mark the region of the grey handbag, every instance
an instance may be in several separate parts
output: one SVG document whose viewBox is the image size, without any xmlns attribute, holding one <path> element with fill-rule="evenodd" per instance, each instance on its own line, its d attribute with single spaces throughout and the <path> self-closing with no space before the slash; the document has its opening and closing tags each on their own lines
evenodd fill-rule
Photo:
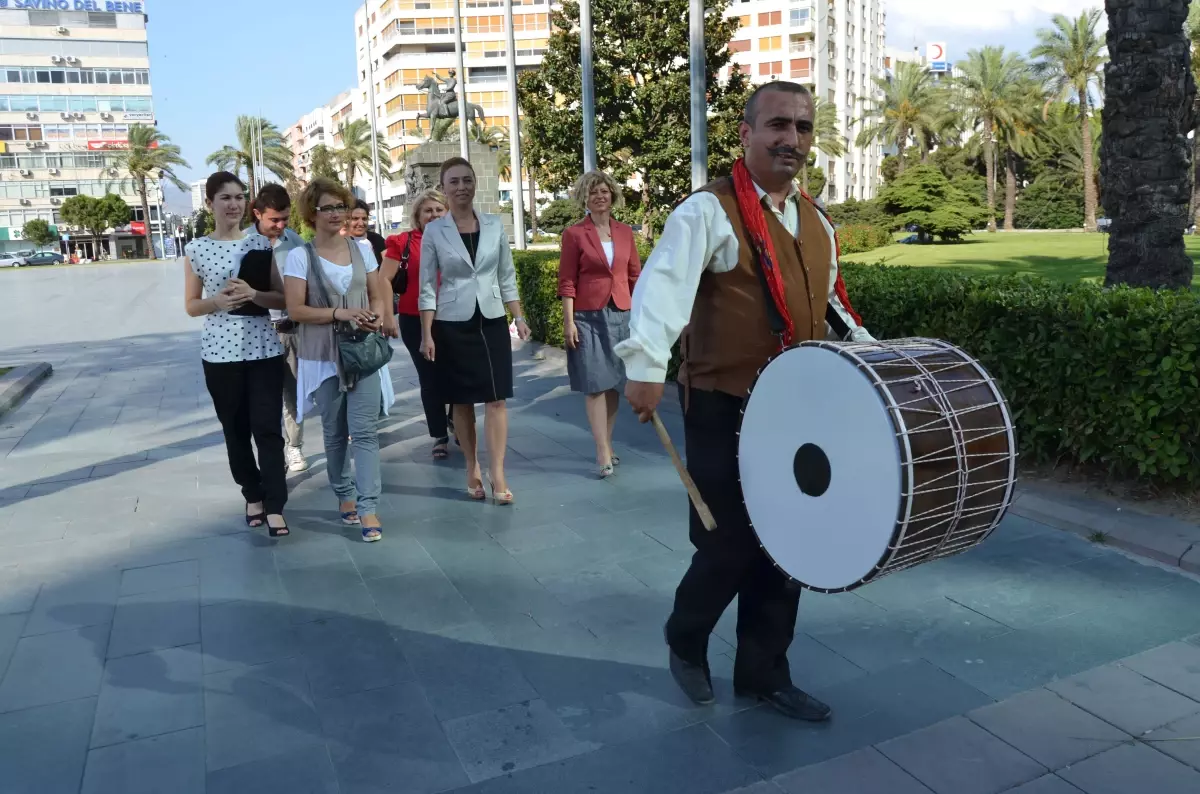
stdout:
<svg viewBox="0 0 1200 794">
<path fill-rule="evenodd" d="M 387 338 L 376 332 L 364 331 L 339 321 L 334 332 L 343 372 L 347 375 L 357 379 L 373 374 L 389 363 L 394 352 Z M 318 273 L 316 279 L 329 305 L 334 306 L 333 296 L 326 285 L 324 273 Z M 320 267 L 315 249 L 311 243 L 306 243 L 310 269 Z M 360 253 L 356 248 L 356 244 L 348 240 L 353 264 L 364 267 Z M 347 308 L 344 296 L 340 296 L 342 305 L 337 308 Z"/>
</svg>

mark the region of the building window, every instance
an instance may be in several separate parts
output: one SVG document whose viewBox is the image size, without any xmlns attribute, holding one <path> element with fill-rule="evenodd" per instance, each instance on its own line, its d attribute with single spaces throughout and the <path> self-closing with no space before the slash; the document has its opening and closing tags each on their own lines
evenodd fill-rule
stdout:
<svg viewBox="0 0 1200 794">
<path fill-rule="evenodd" d="M 545 14 L 536 13 L 534 14 L 515 14 L 513 28 L 515 32 L 534 32 L 548 30 L 548 20 Z"/>
<path fill-rule="evenodd" d="M 773 51 L 782 49 L 782 36 L 774 36 L 772 37 L 764 37 L 759 39 L 759 51 Z"/>
<path fill-rule="evenodd" d="M 764 26 L 777 25 L 781 24 L 782 18 L 782 11 L 774 11 L 772 12 L 763 12 L 758 15 L 758 26 Z"/>
<path fill-rule="evenodd" d="M 738 17 L 739 27 L 743 28 L 751 27 L 752 19 L 751 15 L 742 15 Z"/>
<path fill-rule="evenodd" d="M 811 79 L 811 59 L 808 58 L 790 59 L 789 67 L 790 77 L 798 79 Z"/>
<path fill-rule="evenodd" d="M 806 8 L 801 8 L 797 9 L 791 9 L 789 13 L 790 20 L 790 25 L 795 26 L 806 24 L 810 21 L 810 9 Z"/>
<path fill-rule="evenodd" d="M 112 12 L 88 12 L 88 26 L 96 28 L 117 28 L 116 17 L 116 13 Z"/>
<path fill-rule="evenodd" d="M 48 26 L 53 27 L 59 25 L 59 15 L 57 11 L 46 11 L 30 10 L 28 14 L 30 26 Z"/>
<path fill-rule="evenodd" d="M 782 61 L 775 61 L 771 62 L 759 63 L 759 76 L 777 75 L 781 75 L 783 70 L 783 65 Z"/>
<path fill-rule="evenodd" d="M 750 40 L 746 39 L 736 39 L 730 41 L 728 47 L 729 51 L 734 53 L 741 52 L 748 52 L 750 49 Z"/>
<path fill-rule="evenodd" d="M 500 33 L 504 32 L 504 17 L 501 15 L 494 15 L 490 16 L 484 16 L 468 17 L 466 20 L 466 33 Z"/>
</svg>

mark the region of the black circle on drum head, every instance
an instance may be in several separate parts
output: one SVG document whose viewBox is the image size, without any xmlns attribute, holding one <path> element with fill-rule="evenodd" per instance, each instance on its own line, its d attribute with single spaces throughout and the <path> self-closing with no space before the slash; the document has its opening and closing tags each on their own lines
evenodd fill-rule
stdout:
<svg viewBox="0 0 1200 794">
<path fill-rule="evenodd" d="M 793 463 L 794 476 L 798 486 L 803 493 L 812 497 L 821 497 L 827 490 L 831 481 L 831 468 L 829 460 L 826 454 L 820 446 L 810 443 L 806 443 L 797 450 Z"/>
</svg>

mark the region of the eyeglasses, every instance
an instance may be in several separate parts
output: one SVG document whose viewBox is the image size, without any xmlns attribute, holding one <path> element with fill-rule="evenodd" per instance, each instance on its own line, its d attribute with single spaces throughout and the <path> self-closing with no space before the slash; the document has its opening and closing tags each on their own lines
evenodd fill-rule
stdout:
<svg viewBox="0 0 1200 794">
<path fill-rule="evenodd" d="M 344 204 L 335 204 L 331 205 L 324 205 L 316 208 L 317 212 L 325 214 L 331 214 L 344 213 L 348 210 L 348 206 Z"/>
</svg>

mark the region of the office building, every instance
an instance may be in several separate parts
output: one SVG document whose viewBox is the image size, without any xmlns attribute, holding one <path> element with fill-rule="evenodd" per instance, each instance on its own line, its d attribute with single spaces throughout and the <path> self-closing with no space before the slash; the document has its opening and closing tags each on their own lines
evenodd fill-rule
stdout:
<svg viewBox="0 0 1200 794">
<path fill-rule="evenodd" d="M 292 150 L 294 175 L 301 182 L 307 182 L 311 176 L 312 150 L 320 144 L 335 150 L 340 144 L 339 126 L 356 117 L 356 107 L 361 117 L 365 118 L 365 101 L 354 103 L 354 90 L 347 90 L 340 93 L 327 103 L 312 110 L 282 131 L 285 143 Z"/>
<path fill-rule="evenodd" d="M 189 183 L 190 191 L 191 210 L 193 213 L 206 207 L 206 180 L 201 179 Z"/>
<path fill-rule="evenodd" d="M 47 10 L 16 7 L 8 2 L 0 10 L 0 252 L 32 249 L 22 238 L 23 224 L 35 218 L 45 219 L 65 238 L 59 249 L 95 258 L 98 245 L 113 257 L 146 255 L 147 232 L 153 232 L 157 216 L 157 186 L 151 187 L 151 229 L 142 216 L 141 203 L 133 189 L 111 165 L 111 153 L 125 145 L 130 124 L 155 122 L 150 82 L 145 2 L 114 2 L 89 4 L 110 10 Z M 102 196 L 110 192 L 119 194 L 134 209 L 131 221 L 97 242 L 85 231 L 65 227 L 58 212 L 63 201 L 74 195 Z"/>
<path fill-rule="evenodd" d="M 725 14 L 740 19 L 740 29 L 730 44 L 735 63 L 755 84 L 780 79 L 804 83 L 821 101 L 837 107 L 837 121 L 845 153 L 834 157 L 817 150 L 817 166 L 822 168 L 828 180 L 822 197 L 826 203 L 837 203 L 850 197 L 865 199 L 873 197 L 881 182 L 882 146 L 876 142 L 861 148 L 855 142 L 866 98 L 879 93 L 873 78 L 885 76 L 885 0 L 733 0 Z"/>
</svg>

